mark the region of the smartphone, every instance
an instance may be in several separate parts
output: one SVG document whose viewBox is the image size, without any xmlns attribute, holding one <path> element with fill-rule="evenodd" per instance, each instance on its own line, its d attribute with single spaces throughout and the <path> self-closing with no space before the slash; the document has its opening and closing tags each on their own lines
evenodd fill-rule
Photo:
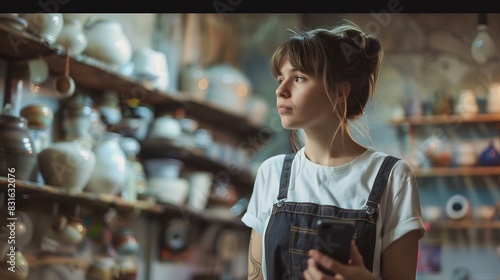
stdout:
<svg viewBox="0 0 500 280">
<path fill-rule="evenodd" d="M 347 264 L 350 258 L 351 243 L 355 230 L 354 221 L 348 221 L 332 219 L 327 219 L 323 218 L 318 220 L 316 225 L 318 230 L 318 235 L 316 247 L 317 250 L 344 264 Z M 324 273 L 330 275 L 334 275 L 332 272 L 320 266 L 318 268 Z"/>
</svg>

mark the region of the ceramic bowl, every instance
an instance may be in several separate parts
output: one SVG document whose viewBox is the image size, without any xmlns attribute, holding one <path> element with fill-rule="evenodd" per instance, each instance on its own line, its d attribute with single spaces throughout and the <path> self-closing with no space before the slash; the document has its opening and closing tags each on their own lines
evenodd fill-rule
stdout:
<svg viewBox="0 0 500 280">
<path fill-rule="evenodd" d="M 486 205 L 481 205 L 473 208 L 473 216 L 476 220 L 489 221 L 493 220 L 496 213 L 496 210 L 494 206 Z"/>
<path fill-rule="evenodd" d="M 440 219 L 442 215 L 442 208 L 438 206 L 426 206 L 422 208 L 422 212 L 423 220 L 426 221 L 432 222 L 440 220 Z"/>
<path fill-rule="evenodd" d="M 174 179 L 179 177 L 181 170 L 184 166 L 183 162 L 179 160 L 171 158 L 153 158 L 149 159 L 142 160 L 144 165 L 146 174 L 150 177 L 169 179 Z"/>
</svg>

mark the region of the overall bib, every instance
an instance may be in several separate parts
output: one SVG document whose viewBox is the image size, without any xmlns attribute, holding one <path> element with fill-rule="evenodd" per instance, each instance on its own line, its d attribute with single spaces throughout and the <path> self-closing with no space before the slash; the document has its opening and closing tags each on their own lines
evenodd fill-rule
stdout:
<svg viewBox="0 0 500 280">
<path fill-rule="evenodd" d="M 304 279 L 302 271 L 307 270 L 308 250 L 316 247 L 317 237 L 316 223 L 318 219 L 325 218 L 355 221 L 355 231 L 354 236 L 355 242 L 363 258 L 367 270 L 372 271 L 376 237 L 376 230 L 378 214 L 378 207 L 390 172 L 393 166 L 399 159 L 392 156 L 387 156 L 381 166 L 375 179 L 364 209 L 344 209 L 337 206 L 303 202 L 286 202 L 288 192 L 292 161 L 296 153 L 285 155 L 277 201 L 273 206 L 272 213 L 265 234 L 265 249 L 267 276 L 267 280 Z"/>
</svg>

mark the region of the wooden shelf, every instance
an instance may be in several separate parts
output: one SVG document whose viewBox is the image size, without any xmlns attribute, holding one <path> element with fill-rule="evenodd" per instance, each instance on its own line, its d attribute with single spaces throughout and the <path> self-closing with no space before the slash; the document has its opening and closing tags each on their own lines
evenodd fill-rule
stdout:
<svg viewBox="0 0 500 280">
<path fill-rule="evenodd" d="M 454 221 L 432 222 L 425 222 L 427 228 L 431 230 L 444 229 L 449 229 L 453 230 L 462 229 L 500 229 L 500 222 L 496 221 L 478 221 L 469 220 L 465 221 Z"/>
<path fill-rule="evenodd" d="M 94 209 L 107 209 L 111 207 L 122 213 L 135 213 L 133 214 L 143 213 L 157 215 L 181 214 L 186 218 L 190 217 L 216 223 L 224 223 L 239 226 L 244 226 L 238 217 L 220 217 L 202 212 L 195 211 L 186 206 L 182 205 L 181 206 L 162 202 L 157 203 L 146 201 L 131 202 L 124 200 L 118 196 L 85 192 L 76 193 L 68 191 L 58 187 L 40 184 L 23 180 L 16 179 L 15 184 L 15 191 L 16 201 L 20 201 L 23 197 L 28 199 L 35 199 L 44 203 L 48 201 L 67 203 L 71 204 L 80 203 L 85 207 L 90 207 Z M 7 193 L 9 188 L 8 178 L 0 176 L 0 193 Z"/>
<path fill-rule="evenodd" d="M 144 201 L 139 201 L 136 203 L 127 201 L 117 196 L 113 195 L 92 193 L 90 192 L 71 192 L 59 187 L 52 186 L 16 179 L 15 184 L 15 194 L 17 198 L 26 195 L 31 198 L 52 200 L 71 203 L 80 203 L 94 207 L 101 208 L 107 208 L 112 207 L 121 212 L 128 212 L 137 211 L 149 213 L 154 213 L 158 214 L 164 212 L 164 207 Z M 0 177 L 0 191 L 7 191 L 8 187 L 8 181 L 6 177 Z"/>
<path fill-rule="evenodd" d="M 423 169 L 419 168 L 413 170 L 416 177 L 427 177 L 450 176 L 481 176 L 496 175 L 500 175 L 500 166 L 495 167 L 436 167 L 427 169 Z"/>
<path fill-rule="evenodd" d="M 478 115 L 467 117 L 456 115 L 443 115 L 429 116 L 413 117 L 409 117 L 398 119 L 390 119 L 389 124 L 394 126 L 409 125 L 447 125 L 451 124 L 456 125 L 462 123 L 500 123 L 500 114 L 478 114 Z"/>
<path fill-rule="evenodd" d="M 147 139 L 141 142 L 141 148 L 140 157 L 142 160 L 150 158 L 158 158 L 167 157 L 181 160 L 188 166 L 198 169 L 216 173 L 219 172 L 226 172 L 231 182 L 238 190 L 242 194 L 250 194 L 252 190 L 254 181 L 249 171 L 244 169 L 233 171 L 228 170 L 223 164 L 215 161 L 205 155 L 202 150 L 194 149 L 188 149 L 178 146 L 168 139 Z"/>
<path fill-rule="evenodd" d="M 245 118 L 211 104 L 197 102 L 186 97 L 188 95 L 181 92 L 162 92 L 149 89 L 138 83 L 131 78 L 121 75 L 108 65 L 97 60 L 83 55 L 71 56 L 70 63 L 70 74 L 79 88 L 86 90 L 93 96 L 98 98 L 104 91 L 113 90 L 120 94 L 120 100 L 124 102 L 131 97 L 138 98 L 142 103 L 151 105 L 159 111 L 167 109 L 185 108 L 187 115 L 209 122 L 214 126 L 236 135 L 240 141 L 246 141 L 249 137 L 256 136 L 263 132 L 270 133 L 269 129 L 265 130 L 252 124 Z M 64 74 L 66 49 L 57 45 L 49 45 L 39 38 L 25 31 L 14 30 L 0 24 L 0 58 L 10 61 L 24 63 L 28 60 L 42 56 L 47 61 L 51 74 L 56 75 Z"/>
</svg>

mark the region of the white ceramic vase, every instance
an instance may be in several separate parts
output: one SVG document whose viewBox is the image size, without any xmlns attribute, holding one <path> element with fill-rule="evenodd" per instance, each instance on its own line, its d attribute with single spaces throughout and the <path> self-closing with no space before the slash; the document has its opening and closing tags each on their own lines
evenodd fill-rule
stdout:
<svg viewBox="0 0 500 280">
<path fill-rule="evenodd" d="M 126 162 L 127 160 L 125 154 L 120 146 L 120 140 L 122 136 L 120 134 L 112 132 L 104 132 L 101 139 L 94 148 L 94 153 L 96 156 L 96 164 L 91 177 L 87 185 L 86 190 L 91 192 L 116 195 L 122 190 L 126 182 L 127 177 L 126 174 Z"/>
<path fill-rule="evenodd" d="M 81 192 L 89 180 L 96 162 L 96 158 L 89 145 L 84 142 L 75 139 L 75 140 L 56 142 L 40 152 L 38 156 L 39 168 L 45 183 L 52 186 L 60 187 L 72 192 Z"/>
<path fill-rule="evenodd" d="M 61 32 L 64 24 L 63 17 L 61 13 L 27 13 L 25 14 L 20 14 L 20 17 L 24 18 L 28 22 L 28 26 L 27 30 L 32 33 L 39 36 L 50 44 L 56 43 L 57 38 Z"/>
<path fill-rule="evenodd" d="M 95 58 L 99 60 L 119 67 L 124 65 L 131 60 L 132 54 L 132 48 L 128 39 L 119 23 L 111 20 L 99 19 L 98 20 L 88 21 L 85 27 L 85 32 L 88 42 L 87 48 L 84 50 L 84 54 Z"/>
<path fill-rule="evenodd" d="M 66 47 L 70 50 L 70 55 L 79 55 L 84 51 L 87 46 L 88 41 L 86 36 L 83 30 L 83 23 L 79 20 L 75 18 L 69 17 L 68 18 L 65 13 L 64 18 L 64 24 L 61 32 L 57 38 L 56 43 Z"/>
</svg>

